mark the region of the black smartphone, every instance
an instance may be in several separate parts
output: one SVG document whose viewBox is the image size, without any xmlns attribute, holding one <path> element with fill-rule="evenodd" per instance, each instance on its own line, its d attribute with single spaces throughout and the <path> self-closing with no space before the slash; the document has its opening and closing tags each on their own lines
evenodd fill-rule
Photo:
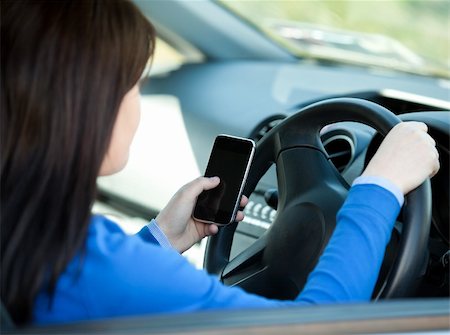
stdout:
<svg viewBox="0 0 450 335">
<path fill-rule="evenodd" d="M 216 188 L 202 192 L 199 196 L 193 212 L 193 218 L 199 221 L 221 225 L 225 225 L 234 222 L 239 206 L 246 180 L 255 151 L 255 142 L 249 139 L 225 135 L 220 135 L 216 137 L 205 173 L 206 177 L 218 176 L 220 179 L 220 183 Z"/>
</svg>

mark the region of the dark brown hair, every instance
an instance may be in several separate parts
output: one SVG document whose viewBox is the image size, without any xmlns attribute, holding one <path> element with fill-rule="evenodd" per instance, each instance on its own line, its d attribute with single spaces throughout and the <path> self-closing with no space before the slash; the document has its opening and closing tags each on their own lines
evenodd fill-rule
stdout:
<svg viewBox="0 0 450 335">
<path fill-rule="evenodd" d="M 1 155 L 0 167 L 1 179 L 1 299 L 17 324 L 25 324 L 31 321 L 34 301 L 39 291 L 46 288 L 51 295 L 58 277 L 76 253 L 81 251 L 86 237 L 92 204 L 95 198 L 97 176 L 108 146 L 120 103 L 126 92 L 137 83 L 153 51 L 155 34 L 152 26 L 131 2 L 122 0 L 73 0 L 41 1 L 1 0 L 1 11 L 0 137 Z"/>
</svg>

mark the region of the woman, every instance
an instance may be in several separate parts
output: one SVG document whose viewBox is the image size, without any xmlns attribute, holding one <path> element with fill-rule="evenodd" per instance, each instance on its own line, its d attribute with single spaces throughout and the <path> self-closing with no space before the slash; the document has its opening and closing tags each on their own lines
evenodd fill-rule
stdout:
<svg viewBox="0 0 450 335">
<path fill-rule="evenodd" d="M 179 254 L 204 237 L 217 232 L 217 227 L 193 221 L 191 215 L 195 200 L 202 191 L 216 187 L 219 178 L 199 178 L 183 187 L 153 221 L 134 236 L 127 236 L 113 223 L 101 216 L 91 216 L 98 176 L 112 174 L 122 169 L 126 163 L 130 144 L 139 121 L 139 79 L 153 51 L 155 34 L 151 25 L 131 2 L 123 0 L 106 0 L 88 1 L 62 0 L 57 2 L 41 1 L 1 1 L 1 39 L 1 299 L 17 324 L 63 322 L 137 314 L 191 311 L 206 309 L 284 306 L 324 302 L 369 300 L 389 236 L 405 194 L 439 170 L 437 151 L 424 123 L 400 124 L 388 135 L 361 178 L 356 182 L 338 216 L 337 228 L 319 264 L 310 276 L 303 292 L 292 302 L 270 300 L 221 285 L 215 278 L 193 268 Z M 354 251 L 347 254 L 350 237 Z"/>
</svg>

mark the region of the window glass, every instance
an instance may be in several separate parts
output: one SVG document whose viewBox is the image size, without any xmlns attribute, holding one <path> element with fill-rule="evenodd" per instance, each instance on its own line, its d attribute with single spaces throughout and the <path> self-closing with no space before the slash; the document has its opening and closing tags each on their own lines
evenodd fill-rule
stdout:
<svg viewBox="0 0 450 335">
<path fill-rule="evenodd" d="M 430 0 L 364 1 L 348 0 L 260 1 L 220 0 L 221 4 L 253 25 L 275 41 L 301 58 L 322 60 L 370 66 L 376 66 L 427 75 L 450 77 L 450 0 Z"/>
<path fill-rule="evenodd" d="M 151 61 L 151 65 L 150 74 L 159 74 L 169 72 L 178 68 L 187 61 L 187 57 L 185 56 L 160 38 L 156 38 L 156 43 L 155 52 L 152 60 Z"/>
</svg>

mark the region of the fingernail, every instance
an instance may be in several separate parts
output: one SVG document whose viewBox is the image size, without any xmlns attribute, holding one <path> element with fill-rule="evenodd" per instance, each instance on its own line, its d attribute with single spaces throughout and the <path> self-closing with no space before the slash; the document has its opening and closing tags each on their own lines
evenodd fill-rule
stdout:
<svg viewBox="0 0 450 335">
<path fill-rule="evenodd" d="M 219 181 L 219 177 L 215 176 L 214 177 L 210 177 L 210 179 L 212 182 L 216 182 Z"/>
</svg>

